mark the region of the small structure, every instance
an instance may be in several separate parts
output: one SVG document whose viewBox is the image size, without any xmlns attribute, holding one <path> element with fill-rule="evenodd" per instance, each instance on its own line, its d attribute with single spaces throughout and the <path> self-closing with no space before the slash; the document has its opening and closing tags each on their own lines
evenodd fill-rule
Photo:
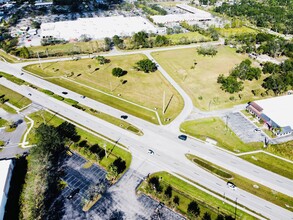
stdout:
<svg viewBox="0 0 293 220">
<path fill-rule="evenodd" d="M 14 165 L 13 160 L 0 160 L 0 220 L 1 220 L 4 218 L 5 206 L 8 198 L 8 194 L 10 185 L 10 181 L 12 176 L 12 173 Z"/>
<path fill-rule="evenodd" d="M 286 95 L 283 96 L 272 98 L 250 102 L 248 104 L 246 108 L 249 112 L 255 116 L 258 120 L 262 120 L 275 135 L 279 136 L 283 136 L 292 134 L 293 122 L 293 95 Z"/>
</svg>

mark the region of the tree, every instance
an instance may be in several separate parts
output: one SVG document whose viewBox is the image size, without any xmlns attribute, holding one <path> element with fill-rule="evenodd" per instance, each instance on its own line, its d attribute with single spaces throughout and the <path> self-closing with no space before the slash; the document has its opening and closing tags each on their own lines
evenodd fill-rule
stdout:
<svg viewBox="0 0 293 220">
<path fill-rule="evenodd" d="M 211 220 L 211 216 L 210 213 L 206 212 L 205 212 L 202 218 L 202 220 Z"/>
<path fill-rule="evenodd" d="M 167 37 L 165 36 L 157 35 L 155 39 L 155 46 L 160 46 L 158 47 L 162 46 L 170 44 L 169 43 L 169 41 Z"/>
<path fill-rule="evenodd" d="M 57 130 L 59 134 L 62 138 L 67 138 L 72 140 L 73 139 L 77 136 L 77 133 L 75 125 L 72 124 L 66 121 L 64 122 L 57 127 Z"/>
<path fill-rule="evenodd" d="M 112 74 L 113 76 L 118 77 L 124 76 L 127 72 L 125 71 L 121 68 L 119 67 L 114 68 L 112 70 Z"/>
<path fill-rule="evenodd" d="M 121 49 L 123 48 L 123 39 L 121 39 L 118 35 L 114 35 L 112 39 L 113 42 L 115 46 L 116 46 Z"/>
<path fill-rule="evenodd" d="M 172 196 L 172 187 L 169 185 L 165 191 L 164 194 L 165 192 L 166 197 L 170 199 Z"/>
<path fill-rule="evenodd" d="M 145 59 L 138 61 L 136 64 L 135 68 L 139 71 L 144 71 L 145 73 L 154 72 L 157 70 L 157 67 L 155 63 L 148 59 Z"/>
<path fill-rule="evenodd" d="M 95 58 L 98 60 L 99 64 L 103 65 L 104 64 L 108 63 L 110 61 L 103 56 L 99 56 Z"/>
<path fill-rule="evenodd" d="M 136 48 L 142 47 L 145 48 L 149 47 L 148 36 L 148 34 L 146 32 L 142 31 L 139 32 L 133 35 L 132 39 L 133 39 L 134 44 Z"/>
<path fill-rule="evenodd" d="M 218 76 L 217 82 L 221 84 L 221 89 L 232 94 L 243 90 L 243 83 L 242 81 L 238 81 L 236 77 L 231 75 L 227 77 L 223 77 L 225 76 L 222 74 Z"/>
<path fill-rule="evenodd" d="M 188 214 L 195 217 L 198 217 L 200 213 L 200 209 L 196 201 L 191 201 L 188 206 L 187 211 Z"/>
<path fill-rule="evenodd" d="M 179 197 L 177 196 L 178 195 L 174 196 L 173 202 L 178 206 L 180 201 Z"/>
<path fill-rule="evenodd" d="M 211 56 L 215 56 L 217 53 L 218 52 L 216 48 L 211 46 L 205 47 L 206 46 L 202 46 L 198 48 L 197 49 L 197 53 L 200 55 L 204 55 L 204 56 L 208 55 Z"/>
</svg>

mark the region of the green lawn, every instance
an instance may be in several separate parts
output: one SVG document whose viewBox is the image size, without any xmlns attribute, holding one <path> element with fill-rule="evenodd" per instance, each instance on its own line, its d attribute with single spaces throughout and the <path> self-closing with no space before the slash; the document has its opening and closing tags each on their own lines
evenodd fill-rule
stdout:
<svg viewBox="0 0 293 220">
<path fill-rule="evenodd" d="M 265 186 L 246 178 L 239 175 L 214 164 L 203 159 L 200 159 L 208 165 L 206 166 L 213 166 L 226 172 L 231 174 L 233 177 L 231 181 L 239 188 L 240 188 L 254 195 L 264 199 L 277 205 L 287 209 L 291 211 L 293 211 L 293 201 L 292 197 L 286 195 L 275 191 Z M 198 157 L 188 154 L 187 158 L 192 161 L 194 157 L 195 158 L 199 158 Z M 222 179 L 227 180 L 226 179 L 218 175 L 217 176 Z M 285 205 L 288 205 L 292 208 L 289 208 Z M 255 187 L 257 184 L 258 188 Z M 212 172 L 211 170 L 211 173 L 216 174 Z"/>
<path fill-rule="evenodd" d="M 25 81 L 10 74 L 6 73 L 0 71 L 0 77 L 4 77 L 8 80 L 19 85 L 23 85 L 25 82 Z"/>
<path fill-rule="evenodd" d="M 0 117 L 0 127 L 4 127 L 8 122 L 8 121 Z"/>
<path fill-rule="evenodd" d="M 18 60 L 14 57 L 9 54 L 8 54 L 2 50 L 0 50 L 0 57 L 4 58 L 7 62 L 12 63 L 18 62 Z M 1 59 L 0 59 L 1 61 L 3 60 Z"/>
<path fill-rule="evenodd" d="M 194 42 L 207 41 L 211 41 L 211 38 L 209 37 L 207 37 L 197 32 L 186 32 L 188 33 L 183 33 L 168 35 L 166 35 L 167 38 L 172 41 L 172 45 L 178 45 L 182 39 L 182 38 L 186 38 L 189 41 Z"/>
<path fill-rule="evenodd" d="M 241 103 L 246 103 L 253 100 L 262 98 L 264 97 L 253 96 L 251 89 L 260 89 L 262 92 L 261 83 L 264 76 L 259 80 L 250 81 L 244 83 L 244 89 L 242 92 L 235 94 L 226 93 L 220 89 L 220 84 L 217 83 L 217 79 L 220 74 L 228 75 L 230 70 L 249 56 L 236 53 L 234 48 L 232 48 L 225 46 L 219 46 L 217 55 L 213 57 L 198 55 L 196 48 L 173 50 L 157 52 L 153 52 L 152 55 L 157 61 L 184 90 L 191 98 L 195 106 L 203 110 L 214 110 L 224 108 L 228 108 Z"/>
<path fill-rule="evenodd" d="M 206 212 L 210 213 L 212 218 L 210 219 L 216 219 L 218 213 L 226 215 L 234 216 L 235 208 L 232 206 L 222 202 L 222 201 L 201 190 L 170 174 L 166 172 L 160 172 L 158 173 L 153 173 L 150 177 L 156 176 L 160 178 L 160 184 L 163 188 L 163 193 L 158 193 L 151 189 L 147 186 L 147 182 L 145 181 L 139 186 L 138 190 L 150 195 L 154 198 L 158 199 L 168 206 L 173 209 L 174 208 L 182 214 L 186 216 L 188 204 L 194 199 L 199 205 L 200 209 L 200 218 Z M 253 217 L 246 213 L 240 210 L 237 210 L 237 219 L 254 219 Z M 172 199 L 167 199 L 164 195 L 164 191 L 169 184 L 172 188 Z M 180 200 L 179 201 L 179 205 L 177 206 L 172 202 L 174 197 L 174 196 L 178 196 Z"/>
<path fill-rule="evenodd" d="M 116 158 L 120 157 L 126 161 L 126 163 L 127 169 L 130 165 L 131 161 L 131 154 L 127 151 L 118 146 L 104 140 L 97 136 L 78 127 L 76 127 L 77 132 L 81 137 L 80 141 L 81 140 L 87 140 L 87 144 L 89 145 L 98 144 L 102 147 L 104 147 L 104 143 L 105 144 L 108 154 L 108 158 L 104 157 L 99 163 L 99 165 L 100 165 L 106 169 L 108 169 L 108 167 Z M 46 111 L 40 110 L 42 111 L 35 112 L 28 116 L 35 121 L 34 126 L 33 128 L 27 137 L 27 141 L 31 144 L 35 144 L 36 143 L 35 136 L 34 137 L 35 130 L 41 123 L 46 122 L 46 123 L 51 125 L 56 126 L 60 125 L 64 120 L 60 118 L 56 115 L 53 115 Z M 72 149 L 77 151 L 88 159 L 91 160 L 91 155 L 89 155 L 78 147 L 73 147 L 73 145 L 72 144 Z"/>
<path fill-rule="evenodd" d="M 8 102 L 13 105 L 17 107 L 18 108 L 22 108 L 30 104 L 31 102 L 32 101 L 18 93 L 14 92 L 14 91 L 7 88 L 1 85 L 0 86 L 0 97 L 1 95 L 5 95 L 4 98 L 5 100 L 8 99 Z"/>
<path fill-rule="evenodd" d="M 80 42 L 61 44 L 42 46 L 33 46 L 28 48 L 30 52 L 36 54 L 37 52 L 40 54 L 51 56 L 58 56 L 73 53 L 81 53 L 85 54 L 88 53 L 93 53 L 98 51 L 98 49 L 104 46 L 104 41 L 103 41 L 93 40 L 95 41 L 84 42 Z"/>
<path fill-rule="evenodd" d="M 293 171 L 292 173 L 293 168 L 293 164 L 280 159 L 274 157 L 264 153 L 258 153 L 256 154 L 252 154 L 240 156 L 242 158 L 258 166 L 263 167 L 263 168 L 271 171 L 288 178 L 291 179 L 293 179 Z"/>
<path fill-rule="evenodd" d="M 0 108 L 4 109 L 5 111 L 11 114 L 17 114 L 16 110 L 15 109 L 11 107 L 6 104 L 0 104 Z"/>
<path fill-rule="evenodd" d="M 290 160 L 293 160 L 293 141 L 283 143 L 274 145 L 270 145 L 265 149 L 269 152 L 275 154 L 282 157 L 286 158 Z"/>
<path fill-rule="evenodd" d="M 84 59 L 76 61 L 70 61 L 47 63 L 42 64 L 43 70 L 37 65 L 31 65 L 24 68 L 43 77 L 59 77 L 63 76 L 65 78 L 47 78 L 47 80 L 54 83 L 81 94 L 144 119 L 154 123 L 158 123 L 154 112 L 131 104 L 118 99 L 119 97 L 146 107 L 153 110 L 156 108 L 163 124 L 167 124 L 164 119 L 169 118 L 172 120 L 179 114 L 183 107 L 183 100 L 176 90 L 168 82 L 159 71 L 152 73 L 145 73 L 137 71 L 133 68 L 136 62 L 147 57 L 141 54 L 135 54 L 135 55 L 107 57 L 111 62 L 104 65 L 99 65 L 95 59 Z M 120 67 L 128 72 L 125 76 L 119 78 L 112 76 L 111 70 L 115 67 Z M 162 107 L 163 103 L 162 98 L 165 90 L 167 104 L 170 100 L 170 104 L 164 115 L 162 113 Z M 97 89 L 115 96 L 111 97 L 100 92 Z"/>
<path fill-rule="evenodd" d="M 221 147 L 234 152 L 243 152 L 257 150 L 261 149 L 263 143 L 250 143 L 246 144 L 242 142 L 234 132 L 228 127 L 226 127 L 225 123 L 219 118 L 206 118 L 204 119 L 194 120 L 190 121 L 186 121 L 181 124 L 180 129 L 181 131 L 190 135 L 198 138 L 202 140 L 206 140 L 206 138 L 210 138 L 217 141 L 217 146 Z"/>
<path fill-rule="evenodd" d="M 243 27 L 235 28 L 218 28 L 216 29 L 220 35 L 225 36 L 223 37 L 228 37 L 237 35 L 246 34 L 256 34 L 258 31 L 255 30 L 244 26 Z"/>
</svg>

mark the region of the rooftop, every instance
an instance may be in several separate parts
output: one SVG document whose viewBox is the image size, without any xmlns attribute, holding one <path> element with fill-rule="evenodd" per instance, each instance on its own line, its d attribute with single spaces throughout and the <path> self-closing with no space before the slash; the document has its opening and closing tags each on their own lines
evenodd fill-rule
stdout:
<svg viewBox="0 0 293 220">
<path fill-rule="evenodd" d="M 0 207 L 2 207 L 2 199 L 4 195 L 5 186 L 6 182 L 6 178 L 8 175 L 9 171 L 9 167 L 11 163 L 11 160 L 0 160 L 0 178 L 1 176 L 0 181 Z"/>
<path fill-rule="evenodd" d="M 284 95 L 286 96 L 282 96 L 261 100 L 255 101 L 263 110 L 262 112 L 270 118 L 281 127 L 284 127 L 289 126 L 293 129 L 293 95 Z"/>
</svg>

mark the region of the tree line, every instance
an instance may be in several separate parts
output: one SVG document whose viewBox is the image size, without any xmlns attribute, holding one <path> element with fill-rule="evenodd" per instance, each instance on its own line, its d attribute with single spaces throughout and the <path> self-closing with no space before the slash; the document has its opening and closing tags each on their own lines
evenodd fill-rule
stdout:
<svg viewBox="0 0 293 220">
<path fill-rule="evenodd" d="M 280 1 L 274 0 L 266 0 L 262 1 L 252 0 L 242 0 L 238 3 L 234 4 L 223 3 L 221 6 L 214 8 L 215 12 L 224 13 L 231 17 L 244 17 L 254 24 L 259 27 L 263 27 L 268 28 L 274 31 L 285 34 L 293 34 L 293 24 L 292 20 L 293 14 L 293 2 L 284 0 Z"/>
</svg>

